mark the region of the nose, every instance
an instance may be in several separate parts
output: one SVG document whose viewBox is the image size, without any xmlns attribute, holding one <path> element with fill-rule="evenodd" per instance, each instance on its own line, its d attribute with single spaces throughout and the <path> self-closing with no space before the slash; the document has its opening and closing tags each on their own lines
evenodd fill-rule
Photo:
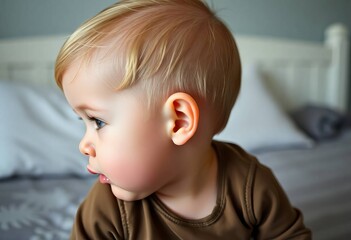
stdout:
<svg viewBox="0 0 351 240">
<path fill-rule="evenodd" d="M 92 157 L 96 157 L 96 153 L 95 148 L 93 144 L 91 142 L 87 141 L 86 136 L 81 140 L 81 141 L 79 145 L 79 149 L 82 154 L 85 155 Z"/>
</svg>

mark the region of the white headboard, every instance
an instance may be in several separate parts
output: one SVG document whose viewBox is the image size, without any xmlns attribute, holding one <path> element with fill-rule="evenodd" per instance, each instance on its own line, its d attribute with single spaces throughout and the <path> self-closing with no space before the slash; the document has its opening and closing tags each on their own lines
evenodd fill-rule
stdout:
<svg viewBox="0 0 351 240">
<path fill-rule="evenodd" d="M 347 109 L 349 82 L 348 73 L 349 65 L 349 34 L 347 28 L 340 24 L 334 24 L 326 30 L 324 43 L 250 36 L 235 35 L 243 65 L 253 63 L 257 65 L 266 76 L 267 84 L 272 92 L 285 109 L 289 110 L 307 103 L 314 103 L 327 105 L 343 111 Z M 0 40 L 0 79 L 6 79 L 16 81 L 27 81 L 46 84 L 54 84 L 53 69 L 57 53 L 67 36 L 51 36 L 46 37 Z"/>
<path fill-rule="evenodd" d="M 0 40 L 0 79 L 19 81 L 32 82 L 42 84 L 55 84 L 54 79 L 54 65 L 58 52 L 65 40 L 69 36 L 49 36 L 45 37 L 19 38 L 18 39 Z"/>
<path fill-rule="evenodd" d="M 262 70 L 266 77 L 267 83 L 270 89 L 285 109 L 292 109 L 307 103 L 314 103 L 327 105 L 343 111 L 347 109 L 349 76 L 348 77 L 349 63 L 349 34 L 347 28 L 340 24 L 334 24 L 326 29 L 325 34 L 325 42 L 321 43 L 282 39 L 244 36 L 240 36 L 236 37 L 243 64 L 253 63 L 259 66 Z"/>
</svg>

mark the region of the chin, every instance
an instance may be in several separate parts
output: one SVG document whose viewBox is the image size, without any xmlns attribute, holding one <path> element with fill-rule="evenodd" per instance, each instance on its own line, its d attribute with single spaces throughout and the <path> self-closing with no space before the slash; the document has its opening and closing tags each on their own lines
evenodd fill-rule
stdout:
<svg viewBox="0 0 351 240">
<path fill-rule="evenodd" d="M 135 201 L 143 199 L 149 196 L 151 194 L 133 192 L 111 185 L 111 189 L 114 196 L 118 199 L 125 201 Z"/>
</svg>

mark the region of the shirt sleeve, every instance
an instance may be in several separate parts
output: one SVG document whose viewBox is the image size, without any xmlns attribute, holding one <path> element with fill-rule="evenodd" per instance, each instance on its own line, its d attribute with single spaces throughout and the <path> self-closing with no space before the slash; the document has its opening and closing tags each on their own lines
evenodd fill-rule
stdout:
<svg viewBox="0 0 351 240">
<path fill-rule="evenodd" d="M 70 238 L 71 240 L 92 239 L 124 239 L 123 234 L 123 223 L 118 202 L 111 192 L 109 185 L 104 185 L 98 182 L 96 182 L 78 209 L 75 219 Z"/>
<path fill-rule="evenodd" d="M 302 213 L 297 209 L 291 206 L 287 196 L 270 169 L 256 162 L 257 166 L 253 175 L 252 173 L 252 184 L 248 184 L 252 189 L 251 194 L 252 208 L 251 210 L 253 215 L 255 230 L 254 234 L 256 239 L 284 239 L 307 240 L 311 239 L 311 231 L 304 226 Z"/>
</svg>

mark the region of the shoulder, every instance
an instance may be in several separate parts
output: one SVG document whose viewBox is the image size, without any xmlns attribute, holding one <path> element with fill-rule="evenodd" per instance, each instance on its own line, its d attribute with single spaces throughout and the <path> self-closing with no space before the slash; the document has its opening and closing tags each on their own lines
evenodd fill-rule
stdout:
<svg viewBox="0 0 351 240">
<path fill-rule="evenodd" d="M 119 201 L 115 198 L 110 189 L 110 186 L 96 182 L 80 206 L 77 212 L 72 232 L 71 239 L 123 239 L 123 219 L 121 214 Z"/>
<path fill-rule="evenodd" d="M 216 146 L 219 151 L 219 158 L 225 167 L 224 171 L 232 185 L 229 189 L 234 189 L 235 193 L 240 199 L 247 211 L 249 219 L 249 221 L 252 225 L 256 225 L 264 212 L 268 209 L 279 204 L 289 205 L 287 198 L 283 190 L 269 168 L 263 165 L 253 156 L 237 145 L 230 143 L 217 142 Z M 284 203 L 278 202 L 280 201 L 284 201 Z"/>
<path fill-rule="evenodd" d="M 277 236 L 281 239 L 304 239 L 308 240 L 311 239 L 311 231 L 304 225 L 302 212 L 292 206 L 284 190 L 270 169 L 260 164 L 257 167 L 256 172 L 252 181 L 252 186 L 250 190 L 251 194 L 251 207 L 250 211 L 255 228 L 258 228 L 256 239 L 263 239 L 272 238 Z"/>
<path fill-rule="evenodd" d="M 301 212 L 292 207 L 286 194 L 271 170 L 259 162 L 256 157 L 247 152 L 239 146 L 232 143 L 214 142 L 216 148 L 218 152 L 219 158 L 223 166 L 222 174 L 227 176 L 227 194 L 235 206 L 239 206 L 245 220 L 246 224 L 250 225 L 257 234 L 254 239 L 270 239 L 278 236 L 282 239 L 294 238 L 295 239 L 310 239 L 310 231 L 304 226 Z"/>
</svg>

